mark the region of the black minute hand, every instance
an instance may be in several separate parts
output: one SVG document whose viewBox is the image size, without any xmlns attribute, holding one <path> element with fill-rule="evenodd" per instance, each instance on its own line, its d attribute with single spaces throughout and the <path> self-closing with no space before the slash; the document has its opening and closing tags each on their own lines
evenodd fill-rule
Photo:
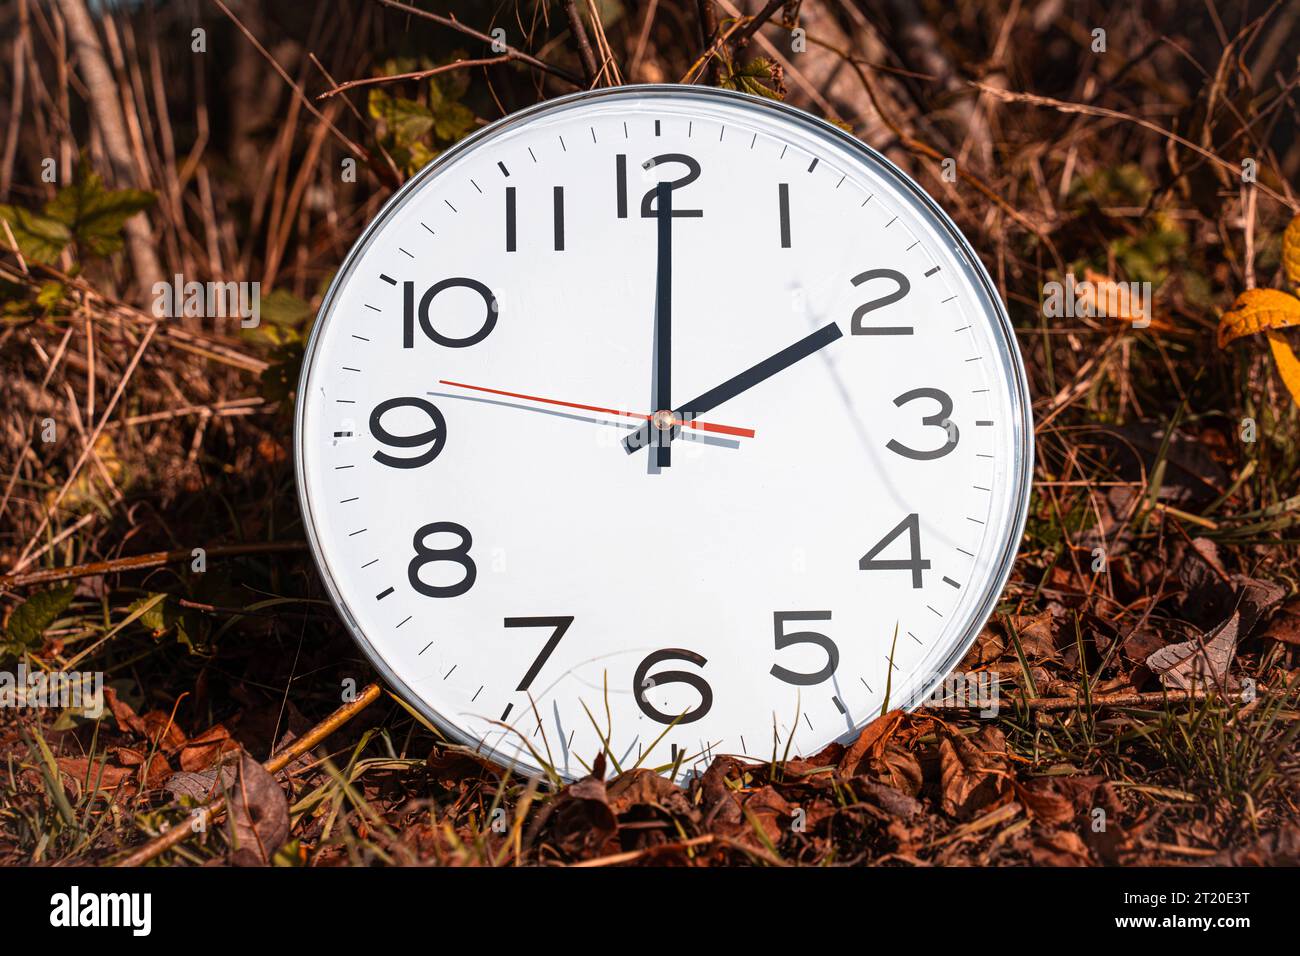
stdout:
<svg viewBox="0 0 1300 956">
<path fill-rule="evenodd" d="M 655 377 L 652 410 L 671 408 L 671 349 L 672 255 L 672 183 L 662 182 L 657 185 L 657 265 L 655 315 Z M 661 468 L 670 466 L 670 431 L 656 430 L 658 439 L 655 443 L 655 464 Z"/>
<path fill-rule="evenodd" d="M 677 419 L 703 414 L 739 395 L 768 378 L 816 352 L 842 336 L 842 330 L 833 322 L 753 366 L 674 410 Z M 646 444 L 653 424 L 648 422 L 625 439 L 624 444 L 629 455 Z M 673 431 L 664 431 L 663 439 L 670 440 L 673 436 Z"/>
</svg>

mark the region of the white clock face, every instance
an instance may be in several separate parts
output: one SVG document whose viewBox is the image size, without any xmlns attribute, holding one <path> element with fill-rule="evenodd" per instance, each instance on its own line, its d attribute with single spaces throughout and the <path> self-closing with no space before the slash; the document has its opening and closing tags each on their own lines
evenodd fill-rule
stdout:
<svg viewBox="0 0 1300 956">
<path fill-rule="evenodd" d="M 942 213 L 896 168 L 846 135 L 794 109 L 734 94 L 684 87 L 629 87 L 552 101 L 491 126 L 439 158 L 398 193 L 353 249 L 329 292 L 314 331 L 301 383 L 297 428 L 299 487 L 313 551 L 342 618 L 385 677 L 451 738 L 528 773 L 545 763 L 569 778 L 584 775 L 602 749 L 623 769 L 637 764 L 685 774 L 722 752 L 758 760 L 810 754 L 893 706 L 915 705 L 958 661 L 1001 593 L 1025 516 L 1029 435 L 1023 370 L 1005 315 L 972 251 Z"/>
</svg>

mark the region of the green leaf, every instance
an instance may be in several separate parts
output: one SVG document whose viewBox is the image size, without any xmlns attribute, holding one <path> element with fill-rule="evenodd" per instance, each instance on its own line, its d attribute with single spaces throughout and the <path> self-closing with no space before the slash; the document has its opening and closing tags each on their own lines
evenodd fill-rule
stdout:
<svg viewBox="0 0 1300 956">
<path fill-rule="evenodd" d="M 469 88 L 469 75 L 463 71 L 452 71 L 431 77 L 429 83 L 429 98 L 434 118 L 434 134 L 441 143 L 449 145 L 461 139 L 474 129 L 476 124 L 474 113 L 460 101 Z M 461 51 L 453 54 L 448 63 L 467 56 Z"/>
<path fill-rule="evenodd" d="M 1150 197 L 1152 190 L 1150 182 L 1140 166 L 1133 162 L 1112 167 L 1107 166 L 1074 180 L 1069 191 L 1069 198 L 1078 208 L 1110 206 L 1144 206 Z"/>
<path fill-rule="evenodd" d="M 305 341 L 314 319 L 315 312 L 310 303 L 288 291 L 277 289 L 261 297 L 260 312 L 261 321 L 258 326 L 242 331 L 246 337 L 265 342 L 277 347 L 293 344 L 301 345 Z"/>
<path fill-rule="evenodd" d="M 62 189 L 45 207 L 45 215 L 65 225 L 72 233 L 79 246 L 92 255 L 107 255 L 122 248 L 123 242 L 121 231 L 126 221 L 132 216 L 150 207 L 157 199 L 153 193 L 135 189 L 107 190 L 100 175 L 83 167 L 83 174 L 72 184 Z"/>
<path fill-rule="evenodd" d="M 56 219 L 19 207 L 8 205 L 0 205 L 0 218 L 7 222 L 21 252 L 26 259 L 40 263 L 50 263 L 56 260 L 71 240 L 72 234 L 68 227 Z"/>
<path fill-rule="evenodd" d="M 57 307 L 62 301 L 66 292 L 66 288 L 62 282 L 50 280 L 40 286 L 35 300 L 38 306 L 48 312 Z"/>
<path fill-rule="evenodd" d="M 780 101 L 785 97 L 782 82 L 782 67 L 773 61 L 760 57 L 738 66 L 724 63 L 724 69 L 719 79 L 719 86 L 726 89 L 731 89 Z"/>
<path fill-rule="evenodd" d="M 468 71 L 461 69 L 437 74 L 429 79 L 430 104 L 436 109 L 443 101 L 454 101 L 462 99 L 469 89 L 470 77 Z M 470 58 L 464 49 L 458 49 L 449 56 L 443 65 Z"/>
<path fill-rule="evenodd" d="M 277 289 L 261 297 L 261 323 L 257 329 L 276 344 L 303 340 L 314 316 L 314 311 L 309 303 L 286 290 Z"/>
<path fill-rule="evenodd" d="M 39 646 L 46 629 L 69 607 L 75 592 L 75 585 L 68 584 L 63 586 L 33 594 L 13 611 L 5 631 L 11 640 L 27 648 Z"/>
<path fill-rule="evenodd" d="M 164 607 L 168 595 L 160 593 L 153 593 L 140 598 L 133 602 L 128 608 L 128 618 L 134 615 L 143 625 L 156 633 L 166 630 L 167 625 Z"/>
<path fill-rule="evenodd" d="M 161 637 L 174 630 L 177 641 L 185 646 L 191 654 L 197 653 L 191 634 L 194 622 L 188 609 L 181 607 L 172 596 L 164 593 L 152 593 L 137 600 L 128 607 L 127 622 L 134 616 L 144 626 L 152 631 L 155 637 Z"/>
<path fill-rule="evenodd" d="M 297 387 L 304 357 L 304 350 L 301 342 L 290 342 L 275 348 L 272 356 L 274 360 L 260 375 L 260 394 L 268 402 L 285 400 L 292 397 Z"/>
<path fill-rule="evenodd" d="M 434 127 L 434 116 L 428 108 L 419 102 L 399 97 L 394 97 L 379 89 L 371 89 L 368 100 L 368 108 L 371 116 L 383 123 L 387 135 L 398 148 L 407 148 Z"/>
<path fill-rule="evenodd" d="M 476 126 L 474 112 L 461 103 L 449 101 L 438 107 L 434 115 L 434 134 L 440 140 L 451 144 L 466 136 Z"/>
</svg>

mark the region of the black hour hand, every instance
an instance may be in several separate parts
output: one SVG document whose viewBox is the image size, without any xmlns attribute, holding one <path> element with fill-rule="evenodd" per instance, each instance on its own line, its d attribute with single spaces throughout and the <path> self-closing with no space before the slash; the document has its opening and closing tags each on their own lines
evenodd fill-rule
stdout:
<svg viewBox="0 0 1300 956">
<path fill-rule="evenodd" d="M 692 418 L 708 412 L 842 337 L 842 332 L 836 323 L 832 322 L 802 339 L 674 410 L 674 419 Z M 625 450 L 630 454 L 647 444 L 652 430 L 657 427 L 653 418 L 624 439 Z M 661 427 L 659 441 L 670 442 L 678 433 L 668 416 L 664 416 L 666 427 Z"/>
</svg>

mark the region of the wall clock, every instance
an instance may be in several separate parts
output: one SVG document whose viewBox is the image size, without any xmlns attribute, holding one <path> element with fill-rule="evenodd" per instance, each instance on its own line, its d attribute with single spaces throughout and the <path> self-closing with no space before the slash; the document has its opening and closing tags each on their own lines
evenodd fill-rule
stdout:
<svg viewBox="0 0 1300 956">
<path fill-rule="evenodd" d="M 1021 533 L 1028 500 L 1031 430 L 1023 366 L 1004 310 L 972 248 L 927 194 L 884 158 L 834 127 L 782 104 L 703 87 L 631 86 L 558 98 L 497 121 L 443 154 L 403 186 L 359 239 L 327 293 L 311 337 L 299 389 L 295 438 L 301 506 L 314 556 L 341 618 L 383 676 L 451 739 L 528 774 L 546 763 L 568 778 L 582 776 L 603 749 L 615 765 L 688 773 L 723 752 L 760 760 L 812 753 L 892 706 L 915 706 L 958 663 L 1000 595 Z"/>
</svg>

